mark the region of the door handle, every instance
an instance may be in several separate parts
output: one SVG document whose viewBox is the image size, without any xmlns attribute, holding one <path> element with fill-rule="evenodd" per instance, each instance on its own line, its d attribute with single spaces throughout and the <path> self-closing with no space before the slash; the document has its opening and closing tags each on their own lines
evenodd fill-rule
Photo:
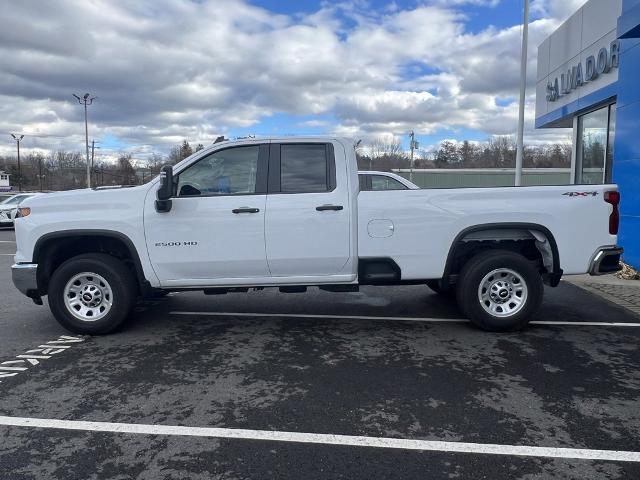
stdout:
<svg viewBox="0 0 640 480">
<path fill-rule="evenodd" d="M 245 207 L 241 207 L 232 210 L 232 213 L 236 214 L 245 213 L 258 213 L 260 209 L 256 208 Z"/>
<path fill-rule="evenodd" d="M 316 208 L 317 211 L 327 211 L 331 210 L 336 211 L 343 210 L 343 206 L 341 205 L 322 205 L 317 207 Z"/>
</svg>

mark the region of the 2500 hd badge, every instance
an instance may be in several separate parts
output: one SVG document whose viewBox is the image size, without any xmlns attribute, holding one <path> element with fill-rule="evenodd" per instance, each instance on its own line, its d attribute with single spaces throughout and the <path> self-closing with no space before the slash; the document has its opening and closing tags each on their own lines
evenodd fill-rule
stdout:
<svg viewBox="0 0 640 480">
<path fill-rule="evenodd" d="M 157 247 L 168 247 L 187 246 L 197 246 L 198 242 L 197 241 L 193 241 L 181 242 L 177 241 L 179 242 L 156 242 L 155 245 Z"/>
</svg>

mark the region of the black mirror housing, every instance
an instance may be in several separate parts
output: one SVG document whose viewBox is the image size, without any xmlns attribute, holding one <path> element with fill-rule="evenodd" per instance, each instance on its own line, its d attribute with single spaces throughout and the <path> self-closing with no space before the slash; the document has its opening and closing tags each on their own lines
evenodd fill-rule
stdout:
<svg viewBox="0 0 640 480">
<path fill-rule="evenodd" d="M 167 165 L 162 168 L 160 175 L 160 185 L 157 191 L 157 199 L 155 203 L 156 211 L 160 213 L 165 213 L 171 210 L 172 203 L 171 199 L 174 193 L 173 169 L 171 165 Z"/>
</svg>

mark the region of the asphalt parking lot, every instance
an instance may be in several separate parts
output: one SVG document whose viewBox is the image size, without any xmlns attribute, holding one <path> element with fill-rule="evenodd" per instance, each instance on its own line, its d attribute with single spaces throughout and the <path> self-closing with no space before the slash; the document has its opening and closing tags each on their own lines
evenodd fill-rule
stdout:
<svg viewBox="0 0 640 480">
<path fill-rule="evenodd" d="M 454 304 L 442 300 L 424 287 L 363 288 L 360 293 L 338 294 L 311 290 L 302 294 L 281 294 L 271 290 L 221 296 L 185 293 L 139 304 L 129 324 L 118 334 L 102 337 L 77 337 L 60 328 L 45 306 L 40 308 L 14 290 L 9 269 L 15 248 L 13 231 L 0 231 L 0 364 L 0 382 L 0 479 L 246 478 L 430 478 L 532 479 L 537 478 L 640 478 L 640 318 L 568 284 L 547 291 L 543 307 L 528 330 L 508 335 L 480 332 L 464 322 Z"/>
</svg>

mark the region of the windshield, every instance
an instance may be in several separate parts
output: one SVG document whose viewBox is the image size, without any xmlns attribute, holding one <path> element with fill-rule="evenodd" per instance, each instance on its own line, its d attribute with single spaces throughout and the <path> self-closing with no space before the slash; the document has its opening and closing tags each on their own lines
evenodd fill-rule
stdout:
<svg viewBox="0 0 640 480">
<path fill-rule="evenodd" d="M 20 204 L 22 201 L 34 195 L 32 194 L 19 194 L 8 198 L 0 202 L 0 206 L 12 206 Z"/>
<path fill-rule="evenodd" d="M 10 197 L 1 202 L 0 201 L 0 205 L 6 206 L 11 205 L 16 205 L 26 196 L 22 195 L 15 195 L 17 196 Z"/>
</svg>

